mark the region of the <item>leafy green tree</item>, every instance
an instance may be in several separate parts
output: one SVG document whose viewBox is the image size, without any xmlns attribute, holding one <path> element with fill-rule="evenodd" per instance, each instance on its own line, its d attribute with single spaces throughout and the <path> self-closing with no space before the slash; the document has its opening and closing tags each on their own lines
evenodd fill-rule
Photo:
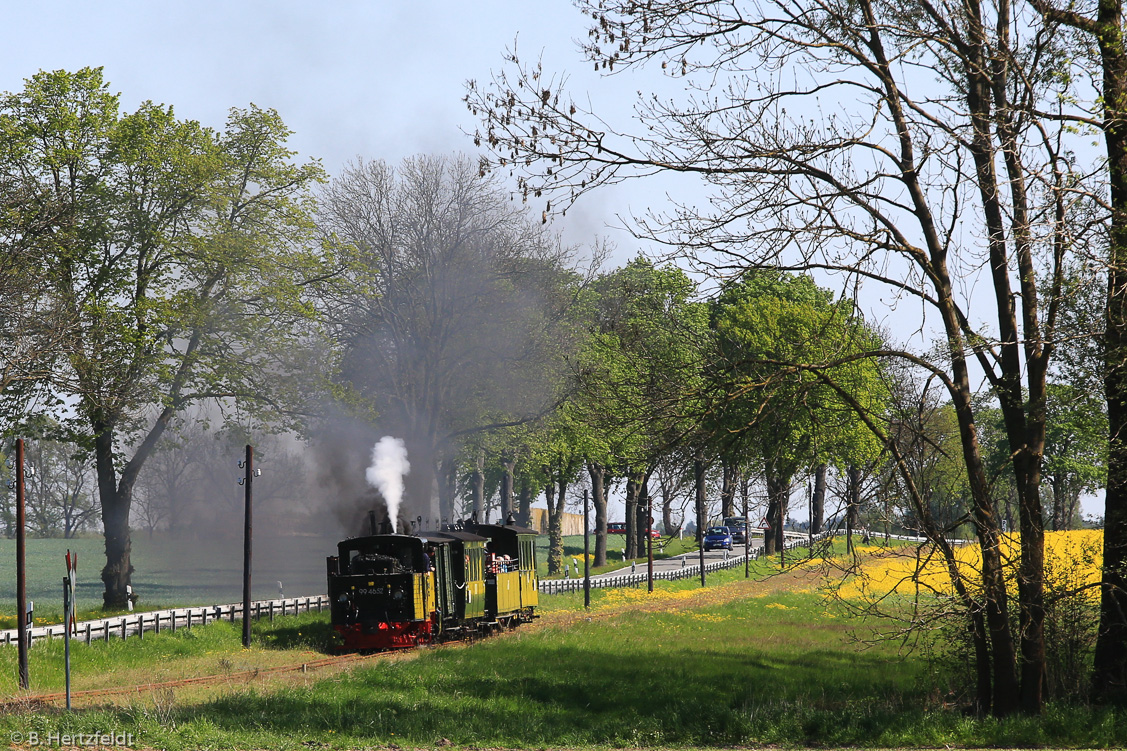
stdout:
<svg viewBox="0 0 1127 751">
<path fill-rule="evenodd" d="M 597 527 L 596 566 L 605 562 L 606 538 L 605 500 L 598 499 L 608 471 L 627 479 L 626 548 L 628 557 L 638 555 L 642 538 L 640 528 L 642 488 L 661 455 L 684 443 L 700 421 L 700 377 L 710 339 L 706 306 L 696 299 L 696 285 L 683 270 L 671 265 L 658 266 L 639 256 L 620 268 L 603 275 L 593 284 L 590 299 L 590 334 L 579 354 L 579 386 L 573 403 L 587 425 L 590 437 L 585 440 L 585 455 L 594 490 Z"/>
<path fill-rule="evenodd" d="M 104 606 L 124 607 L 131 573 L 129 519 L 136 477 L 174 416 L 190 404 L 206 400 L 243 408 L 291 403 L 279 385 L 282 374 L 317 371 L 302 345 L 314 336 L 302 282 L 320 272 L 316 258 L 310 254 L 310 186 L 323 176 L 317 164 L 295 165 L 284 143 L 289 134 L 277 113 L 257 108 L 234 109 L 221 133 L 175 117 L 172 108 L 147 102 L 134 113 L 122 113 L 99 68 L 39 73 L 26 81 L 25 89 L 0 99 L 0 125 L 6 138 L 3 172 L 21 175 L 21 190 L 32 211 L 55 212 L 64 219 L 46 230 L 53 250 L 48 271 L 51 293 L 74 323 L 75 335 L 63 366 L 54 374 L 53 389 L 73 402 L 72 433 L 93 451 L 106 545 Z"/>
<path fill-rule="evenodd" d="M 38 397 L 43 396 L 43 387 L 70 343 L 73 332 L 72 321 L 50 282 L 51 258 L 55 251 L 52 235 L 69 222 L 66 203 L 55 199 L 26 178 L 20 165 L 25 146 L 18 137 L 17 125 L 0 116 L 0 289 L 4 290 L 0 298 L 0 414 L 9 424 L 18 423 Z"/>
<path fill-rule="evenodd" d="M 1107 441 L 1108 432 L 1106 402 L 1092 392 L 1068 384 L 1050 383 L 1047 391 L 1046 442 L 1043 472 L 1051 495 L 1049 514 L 1051 530 L 1073 529 L 1079 515 L 1079 502 L 1081 495 L 1104 487 L 1106 481 Z"/>
<path fill-rule="evenodd" d="M 529 464 L 539 466 L 538 479 L 546 500 L 549 540 L 547 566 L 549 574 L 557 575 L 563 571 L 563 516 L 566 506 L 568 488 L 578 477 L 583 467 L 583 442 L 577 439 L 582 426 L 574 420 L 575 413 L 565 408 L 556 412 L 538 432 L 540 440 L 530 448 Z"/>
<path fill-rule="evenodd" d="M 865 464 L 878 456 L 881 446 L 850 404 L 842 400 L 827 380 L 853 396 L 871 416 L 883 413 L 886 395 L 878 364 L 857 355 L 876 348 L 878 341 L 856 316 L 850 303 L 834 302 L 832 293 L 819 287 L 807 276 L 761 271 L 747 274 L 719 294 L 711 313 L 717 335 L 719 360 L 711 374 L 717 392 L 724 395 L 715 414 L 713 429 L 720 440 L 739 445 L 742 452 L 753 451 L 764 468 L 768 494 L 768 554 L 782 545 L 782 530 L 792 479 L 801 469 L 827 462 L 840 466 Z"/>
</svg>

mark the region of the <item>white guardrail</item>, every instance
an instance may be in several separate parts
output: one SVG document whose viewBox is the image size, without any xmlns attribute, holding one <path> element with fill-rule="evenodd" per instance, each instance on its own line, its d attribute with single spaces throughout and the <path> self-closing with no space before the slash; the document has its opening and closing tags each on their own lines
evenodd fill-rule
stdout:
<svg viewBox="0 0 1127 751">
<path fill-rule="evenodd" d="M 243 603 L 179 608 L 159 611 L 141 612 L 77 623 L 71 637 L 89 643 L 94 640 L 108 641 L 112 638 L 142 637 L 147 630 L 158 634 L 162 629 L 172 631 L 219 620 L 233 621 L 242 619 Z M 330 604 L 327 595 L 301 597 L 251 602 L 252 618 L 268 617 L 272 620 L 277 615 L 291 615 L 316 609 L 319 613 Z M 64 637 L 64 623 L 30 628 L 32 642 Z M 0 631 L 0 644 L 16 644 L 19 632 L 15 629 Z"/>
</svg>

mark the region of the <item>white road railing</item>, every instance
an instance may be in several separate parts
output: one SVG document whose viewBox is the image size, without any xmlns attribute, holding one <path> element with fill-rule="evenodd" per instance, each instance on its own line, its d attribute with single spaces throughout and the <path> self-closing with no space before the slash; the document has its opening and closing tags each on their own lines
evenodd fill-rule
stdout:
<svg viewBox="0 0 1127 751">
<path fill-rule="evenodd" d="M 108 641 L 112 638 L 143 637 L 145 632 L 173 631 L 220 620 L 242 620 L 242 603 L 221 605 L 178 608 L 159 611 L 141 612 L 77 623 L 71 637 L 88 643 L 95 640 Z M 312 596 L 251 602 L 251 617 L 257 618 L 296 614 L 313 610 L 320 612 L 330 604 L 327 595 Z M 64 638 L 64 623 L 30 628 L 32 642 Z M 19 632 L 14 629 L 0 631 L 0 645 L 16 644 Z"/>
<path fill-rule="evenodd" d="M 591 578 L 591 588 L 600 588 L 637 587 L 648 582 L 648 573 L 644 571 L 635 571 L 634 573 L 618 574 L 605 574 Z M 547 594 L 584 591 L 584 578 L 540 580 L 539 592 Z M 674 580 L 699 576 L 700 572 L 700 564 L 696 563 L 689 565 L 685 557 L 683 567 L 654 572 L 654 580 Z M 705 563 L 705 573 L 744 565 L 745 555 L 733 555 L 726 559 Z M 808 546 L 810 542 L 809 536 L 804 535 L 800 538 L 794 538 L 788 534 L 784 549 L 789 550 Z M 763 554 L 764 547 L 752 548 L 749 556 L 751 560 L 758 560 Z M 832 533 L 821 533 L 813 537 L 815 542 L 824 539 Z"/>
</svg>

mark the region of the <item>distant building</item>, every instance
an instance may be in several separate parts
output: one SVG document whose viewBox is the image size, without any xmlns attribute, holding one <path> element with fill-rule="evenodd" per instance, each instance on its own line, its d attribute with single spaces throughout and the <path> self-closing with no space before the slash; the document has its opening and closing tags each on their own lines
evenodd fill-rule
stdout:
<svg viewBox="0 0 1127 751">
<path fill-rule="evenodd" d="M 562 535 L 583 535 L 583 515 L 565 512 L 562 516 Z M 542 534 L 548 534 L 548 516 L 547 509 L 532 507 L 531 512 L 530 527 Z"/>
</svg>

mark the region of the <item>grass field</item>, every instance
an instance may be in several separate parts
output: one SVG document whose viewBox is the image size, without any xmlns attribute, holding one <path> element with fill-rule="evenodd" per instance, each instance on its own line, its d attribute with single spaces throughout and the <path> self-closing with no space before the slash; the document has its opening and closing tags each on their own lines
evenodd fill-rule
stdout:
<svg viewBox="0 0 1127 751">
<path fill-rule="evenodd" d="M 140 596 L 139 608 L 148 610 L 162 607 L 224 603 L 241 601 L 242 540 L 216 540 L 150 539 L 142 534 L 135 534 L 132 549 L 134 591 Z M 37 615 L 58 614 L 62 612 L 62 580 L 65 575 L 65 552 L 69 549 L 79 554 L 76 601 L 82 611 L 92 611 L 101 607 L 103 587 L 99 574 L 105 563 L 104 542 L 98 538 L 27 540 L 27 576 L 28 598 L 34 601 Z M 261 538 L 255 542 L 252 590 L 255 600 L 279 596 L 277 582 L 282 581 L 286 596 L 306 596 L 325 592 L 325 557 L 334 553 L 335 540 L 312 537 Z M 16 605 L 15 540 L 0 539 L 0 626 L 4 616 L 14 616 Z"/>
<path fill-rule="evenodd" d="M 452 645 L 410 653 L 327 675 L 299 674 L 275 681 L 244 679 L 246 669 L 315 658 L 327 643 L 328 626 L 314 614 L 256 626 L 256 645 L 249 651 L 239 646 L 237 625 L 221 624 L 157 637 L 78 648 L 75 654 L 76 688 L 227 672 L 233 677 L 225 685 L 130 694 L 69 714 L 25 701 L 26 709 L 0 714 L 0 733 L 130 732 L 137 747 L 262 749 L 267 748 L 576 748 L 599 747 L 722 748 L 768 745 L 780 747 L 1123 747 L 1127 742 L 1127 716 L 1085 708 L 1051 705 L 1043 718 L 1000 721 L 969 718 L 931 666 L 917 656 L 900 656 L 894 643 L 860 651 L 850 634 L 867 632 L 866 623 L 848 618 L 821 599 L 815 570 L 778 572 L 775 563 L 757 562 L 748 581 L 740 568 L 712 575 L 703 591 L 693 581 L 663 582 L 652 596 L 642 588 L 594 592 L 592 611 L 581 609 L 581 595 L 545 598 L 545 616 L 533 626 L 470 646 Z M 40 692 L 61 687 L 61 645 L 57 642 L 32 650 L 32 675 Z M 11 693 L 15 659 L 12 650 L 0 654 L 0 689 Z"/>
</svg>

